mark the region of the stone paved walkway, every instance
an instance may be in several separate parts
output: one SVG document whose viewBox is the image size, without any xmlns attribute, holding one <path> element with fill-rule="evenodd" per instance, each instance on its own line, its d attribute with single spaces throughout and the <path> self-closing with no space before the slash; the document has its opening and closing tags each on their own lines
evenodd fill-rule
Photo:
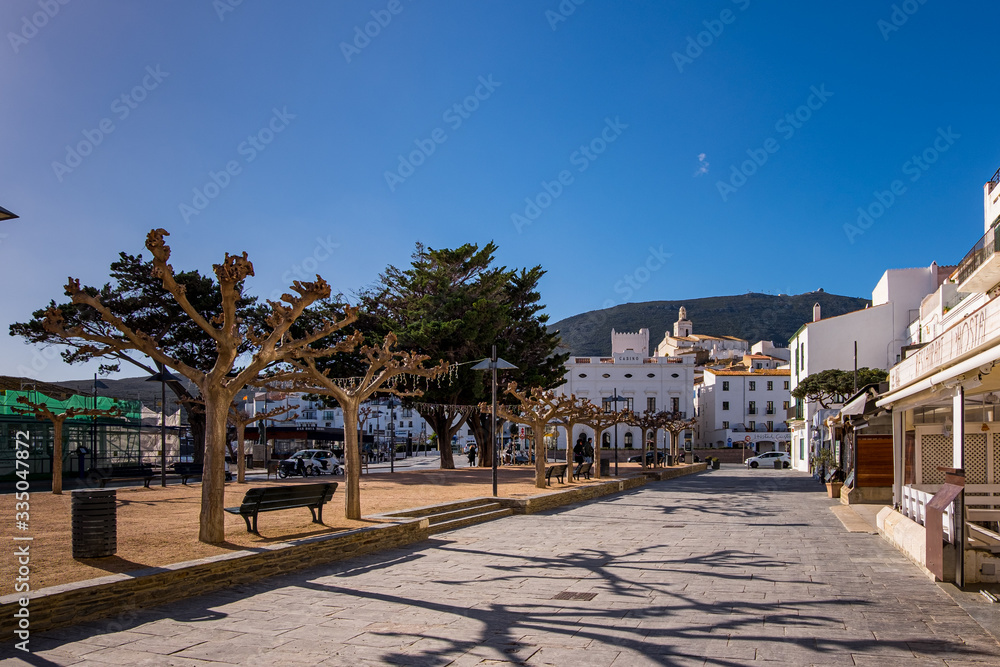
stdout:
<svg viewBox="0 0 1000 667">
<path fill-rule="evenodd" d="M 92 665 L 316 664 L 335 665 L 489 665 L 519 663 L 531 665 L 797 665 L 1000 665 L 1000 647 L 952 599 L 877 535 L 847 532 L 829 509 L 832 504 L 813 480 L 795 471 L 746 470 L 733 466 L 647 487 L 594 502 L 532 516 L 516 516 L 436 536 L 434 540 L 138 613 L 34 636 L 27 664 Z"/>
</svg>

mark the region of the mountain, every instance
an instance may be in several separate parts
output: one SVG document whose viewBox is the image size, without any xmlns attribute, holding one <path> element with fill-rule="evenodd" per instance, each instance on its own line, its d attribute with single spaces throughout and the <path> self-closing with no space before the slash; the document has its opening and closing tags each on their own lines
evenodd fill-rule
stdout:
<svg viewBox="0 0 1000 667">
<path fill-rule="evenodd" d="M 687 318 L 693 323 L 693 333 L 720 336 L 732 336 L 748 340 L 752 344 L 760 340 L 770 340 L 785 346 L 791 337 L 805 323 L 813 320 L 813 305 L 819 302 L 823 319 L 865 308 L 871 301 L 863 298 L 834 295 L 820 290 L 797 295 L 774 295 L 755 293 L 684 300 L 630 303 L 568 317 L 549 326 L 549 331 L 559 331 L 565 349 L 576 355 L 587 356 L 610 356 L 611 330 L 633 332 L 645 327 L 649 329 L 651 354 L 666 332 L 672 332 L 681 305 L 687 308 Z"/>
</svg>

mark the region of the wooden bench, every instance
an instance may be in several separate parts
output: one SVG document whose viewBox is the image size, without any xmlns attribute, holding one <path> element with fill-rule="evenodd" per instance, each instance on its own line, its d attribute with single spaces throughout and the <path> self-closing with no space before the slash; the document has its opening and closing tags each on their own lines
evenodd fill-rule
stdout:
<svg viewBox="0 0 1000 667">
<path fill-rule="evenodd" d="M 578 480 L 582 477 L 587 480 L 591 479 L 592 462 L 586 462 L 579 465 L 577 469 L 573 473 L 574 479 Z"/>
<path fill-rule="evenodd" d="M 560 484 L 564 483 L 564 478 L 567 468 L 566 463 L 552 466 L 546 468 L 545 476 L 546 484 L 547 486 L 551 484 L 551 479 L 554 475 Z"/>
<path fill-rule="evenodd" d="M 182 478 L 182 484 L 187 485 L 188 479 L 192 477 L 199 477 L 203 475 L 203 464 L 198 464 L 190 462 L 178 462 L 173 465 L 175 474 L 176 474 Z"/>
<path fill-rule="evenodd" d="M 331 500 L 339 484 L 335 482 L 331 483 L 301 484 L 273 487 L 258 487 L 249 489 L 239 507 L 224 508 L 226 512 L 241 515 L 245 520 L 248 532 L 260 535 L 257 529 L 257 517 L 260 512 L 275 511 L 300 507 L 308 507 L 313 515 L 313 522 L 322 524 L 322 506 Z M 251 526 L 251 516 L 253 521 Z"/>
<path fill-rule="evenodd" d="M 144 479 L 144 487 L 148 489 L 153 476 L 153 471 L 151 466 L 147 465 L 129 465 L 113 465 L 108 468 L 90 468 L 87 472 L 88 479 L 98 482 L 101 489 L 105 488 L 107 482 L 112 479 Z"/>
</svg>

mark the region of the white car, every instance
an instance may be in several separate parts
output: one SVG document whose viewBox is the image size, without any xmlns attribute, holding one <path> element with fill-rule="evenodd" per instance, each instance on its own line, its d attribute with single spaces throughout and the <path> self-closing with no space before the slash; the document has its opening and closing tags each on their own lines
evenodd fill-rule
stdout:
<svg viewBox="0 0 1000 667">
<path fill-rule="evenodd" d="M 766 452 L 746 460 L 746 466 L 750 468 L 756 468 L 761 467 L 774 468 L 774 461 L 781 461 L 781 468 L 789 468 L 791 463 L 790 456 L 785 452 L 772 451 Z"/>
</svg>

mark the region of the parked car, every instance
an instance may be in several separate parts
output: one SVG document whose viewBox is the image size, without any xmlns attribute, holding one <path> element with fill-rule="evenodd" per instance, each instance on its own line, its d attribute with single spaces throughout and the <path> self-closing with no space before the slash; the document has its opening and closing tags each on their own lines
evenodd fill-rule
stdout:
<svg viewBox="0 0 1000 667">
<path fill-rule="evenodd" d="M 652 465 L 653 461 L 653 451 L 646 451 L 646 465 Z M 641 463 L 641 455 L 635 455 L 627 459 L 627 462 L 634 463 Z M 665 459 L 665 452 L 661 451 L 657 451 L 657 459 L 661 464 Z"/>
<path fill-rule="evenodd" d="M 289 476 L 302 474 L 304 476 L 326 474 L 343 474 L 340 462 L 332 451 L 310 449 L 297 452 L 287 459 L 280 462 L 277 476 L 284 478 Z"/>
<path fill-rule="evenodd" d="M 775 461 L 781 461 L 781 468 L 789 468 L 791 463 L 790 456 L 785 452 L 771 451 L 773 452 L 766 452 L 746 460 L 746 466 L 750 468 L 767 467 L 773 467 Z"/>
</svg>

